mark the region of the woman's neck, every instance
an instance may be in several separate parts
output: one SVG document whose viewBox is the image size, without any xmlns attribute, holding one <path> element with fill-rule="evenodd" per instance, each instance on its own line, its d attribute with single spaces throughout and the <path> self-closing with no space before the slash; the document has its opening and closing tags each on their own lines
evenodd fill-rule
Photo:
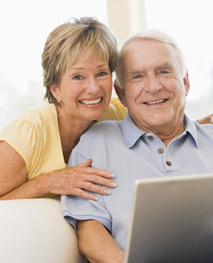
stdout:
<svg viewBox="0 0 213 263">
<path fill-rule="evenodd" d="M 92 124 L 96 122 L 97 121 L 80 121 L 79 119 L 71 118 L 70 118 L 66 116 L 58 110 L 57 109 L 58 121 L 59 131 L 61 142 L 65 163 L 68 163 L 69 158 L 73 148 L 77 145 L 81 136 Z"/>
</svg>

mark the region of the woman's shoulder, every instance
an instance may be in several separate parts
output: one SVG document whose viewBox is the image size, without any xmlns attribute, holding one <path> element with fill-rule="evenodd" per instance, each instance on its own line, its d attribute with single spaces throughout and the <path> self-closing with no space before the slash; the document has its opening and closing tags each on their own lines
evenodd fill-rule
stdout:
<svg viewBox="0 0 213 263">
<path fill-rule="evenodd" d="M 125 118 L 127 110 L 126 109 L 117 97 L 113 97 L 106 112 L 98 119 L 98 121 L 109 120 L 123 120 Z"/>
<path fill-rule="evenodd" d="M 47 119 L 51 117 L 51 115 L 56 116 L 56 110 L 54 105 L 52 104 L 40 104 L 42 105 L 37 105 L 27 110 L 26 110 L 19 115 L 17 119 L 23 119 L 28 120 L 34 122 L 38 122 L 44 120 L 42 119 Z"/>
<path fill-rule="evenodd" d="M 4 127 L 0 133 L 1 136 L 9 133 L 18 134 L 30 134 L 34 133 L 43 135 L 41 136 L 43 137 L 44 136 L 46 127 L 49 122 L 52 122 L 49 120 L 54 119 L 56 123 L 57 121 L 57 115 L 53 105 L 46 104 L 40 105 L 39 105 L 32 108 L 26 110 L 21 113 L 12 121 L 5 127 Z"/>
<path fill-rule="evenodd" d="M 37 130 L 41 132 L 42 132 L 48 128 L 49 127 L 56 126 L 57 124 L 57 114 L 55 106 L 52 104 L 40 104 L 42 105 L 37 105 L 21 113 L 14 121 L 14 122 L 23 123 L 27 123 L 31 125 Z"/>
</svg>

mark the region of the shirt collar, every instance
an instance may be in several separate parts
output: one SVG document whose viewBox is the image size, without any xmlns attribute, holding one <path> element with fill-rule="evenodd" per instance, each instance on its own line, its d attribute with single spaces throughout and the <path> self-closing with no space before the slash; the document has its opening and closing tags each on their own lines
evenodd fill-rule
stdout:
<svg viewBox="0 0 213 263">
<path fill-rule="evenodd" d="M 122 121 L 120 122 L 120 126 L 122 131 L 125 145 L 129 148 L 131 148 L 138 140 L 143 135 L 147 133 L 143 131 L 138 128 L 134 123 L 132 119 L 127 112 L 126 118 Z M 198 141 L 197 137 L 196 126 L 194 122 L 192 121 L 185 115 L 184 118 L 185 129 L 184 134 L 189 133 L 193 139 L 197 147 L 198 147 Z"/>
<path fill-rule="evenodd" d="M 190 134 L 194 141 L 197 147 L 198 147 L 197 129 L 196 126 L 197 124 L 193 121 L 188 118 L 187 115 L 184 115 L 184 122 L 185 128 L 185 132 Z"/>
<path fill-rule="evenodd" d="M 126 118 L 124 120 L 120 122 L 120 126 L 122 131 L 125 145 L 129 148 L 131 148 L 145 132 L 144 132 L 137 127 L 134 123 L 132 119 L 127 112 Z"/>
</svg>

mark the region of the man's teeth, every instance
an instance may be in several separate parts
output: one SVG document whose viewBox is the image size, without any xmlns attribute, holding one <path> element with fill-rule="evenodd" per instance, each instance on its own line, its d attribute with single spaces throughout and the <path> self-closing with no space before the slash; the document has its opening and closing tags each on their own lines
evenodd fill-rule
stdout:
<svg viewBox="0 0 213 263">
<path fill-rule="evenodd" d="M 167 99 L 162 99 L 158 100 L 149 102 L 145 102 L 145 104 L 150 105 L 161 103 L 167 101 Z"/>
<path fill-rule="evenodd" d="M 82 100 L 79 102 L 83 104 L 90 105 L 100 103 L 102 99 L 100 98 L 99 98 L 95 100 Z"/>
</svg>

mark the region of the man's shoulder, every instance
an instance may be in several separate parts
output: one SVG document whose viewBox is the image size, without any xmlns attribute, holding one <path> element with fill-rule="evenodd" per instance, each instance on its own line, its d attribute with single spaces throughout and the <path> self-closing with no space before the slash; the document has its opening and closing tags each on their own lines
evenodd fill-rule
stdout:
<svg viewBox="0 0 213 263">
<path fill-rule="evenodd" d="M 206 149 L 212 149 L 213 145 L 213 124 L 199 124 L 195 122 L 196 132 L 196 137 L 195 137 L 198 144 L 199 145 L 205 146 L 204 145 L 208 148 Z"/>
<path fill-rule="evenodd" d="M 89 128 L 89 130 L 84 133 L 82 137 L 95 136 L 93 135 L 98 136 L 105 137 L 107 134 L 107 136 L 115 134 L 113 135 L 116 135 L 120 130 L 120 121 L 110 120 L 106 120 L 101 122 L 96 123 Z M 113 134 L 109 134 L 109 132 L 113 132 Z"/>
<path fill-rule="evenodd" d="M 109 148 L 110 149 L 114 147 L 118 144 L 123 141 L 122 138 L 122 133 L 119 125 L 119 121 L 104 121 L 95 124 L 90 127 L 90 129 L 85 132 L 81 137 L 79 142 L 75 148 L 74 147 L 73 152 L 77 152 L 83 154 L 88 152 L 91 153 L 93 152 L 93 149 L 96 153 L 105 149 L 105 150 Z"/>
<path fill-rule="evenodd" d="M 198 133 L 203 133 L 207 134 L 212 137 L 213 137 L 213 124 L 201 124 L 195 123 Z"/>
</svg>

